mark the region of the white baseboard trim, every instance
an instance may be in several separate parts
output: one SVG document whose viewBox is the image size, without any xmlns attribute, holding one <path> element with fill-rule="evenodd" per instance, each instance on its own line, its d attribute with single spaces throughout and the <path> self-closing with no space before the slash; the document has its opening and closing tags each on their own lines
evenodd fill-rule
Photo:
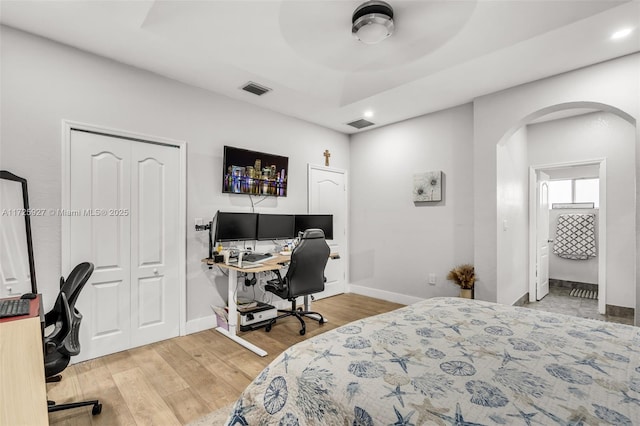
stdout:
<svg viewBox="0 0 640 426">
<path fill-rule="evenodd" d="M 426 299 L 413 296 L 377 289 L 361 286 L 351 284 L 348 288 L 349 292 L 362 295 L 380 299 L 402 304 L 409 305 L 425 300 Z"/>
<path fill-rule="evenodd" d="M 202 331 L 209 329 L 216 328 L 217 326 L 217 321 L 215 315 L 211 315 L 204 317 L 195 319 L 187 321 L 185 330 L 187 335 Z"/>
</svg>

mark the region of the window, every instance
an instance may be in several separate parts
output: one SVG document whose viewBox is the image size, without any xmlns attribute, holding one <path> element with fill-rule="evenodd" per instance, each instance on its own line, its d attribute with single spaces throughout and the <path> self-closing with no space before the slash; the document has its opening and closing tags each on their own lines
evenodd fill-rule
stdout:
<svg viewBox="0 0 640 426">
<path fill-rule="evenodd" d="M 572 203 L 572 180 L 553 180 L 549 182 L 549 207 L 550 209 L 553 203 Z"/>
<path fill-rule="evenodd" d="M 595 208 L 599 208 L 599 178 L 585 178 L 583 179 L 573 179 L 553 180 L 549 182 L 549 207 L 551 210 L 553 203 L 570 203 L 593 202 Z"/>
<path fill-rule="evenodd" d="M 594 202 L 595 209 L 599 207 L 599 179 L 579 179 L 575 181 L 574 202 Z"/>
</svg>

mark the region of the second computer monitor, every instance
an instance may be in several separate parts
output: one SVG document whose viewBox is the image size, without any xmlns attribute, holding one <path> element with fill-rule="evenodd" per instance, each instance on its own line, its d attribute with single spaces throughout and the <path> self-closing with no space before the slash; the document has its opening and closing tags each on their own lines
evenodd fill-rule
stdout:
<svg viewBox="0 0 640 426">
<path fill-rule="evenodd" d="M 295 233 L 297 234 L 303 232 L 307 229 L 315 228 L 322 229 L 325 235 L 325 239 L 329 240 L 333 239 L 333 215 L 327 214 L 310 214 L 306 215 L 295 215 Z"/>
<path fill-rule="evenodd" d="M 257 222 L 258 214 L 254 213 L 242 213 L 218 212 L 217 217 L 215 233 L 215 241 L 237 241 L 256 240 L 257 228 Z"/>
<path fill-rule="evenodd" d="M 295 235 L 294 231 L 295 219 L 295 215 L 279 214 L 258 214 L 257 240 L 281 240 L 292 239 Z"/>
</svg>

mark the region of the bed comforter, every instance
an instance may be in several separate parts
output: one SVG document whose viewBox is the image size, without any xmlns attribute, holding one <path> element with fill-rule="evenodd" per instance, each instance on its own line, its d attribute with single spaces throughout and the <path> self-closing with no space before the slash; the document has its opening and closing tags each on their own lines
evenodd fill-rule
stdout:
<svg viewBox="0 0 640 426">
<path fill-rule="evenodd" d="M 479 301 L 454 298 L 434 298 L 395 311 L 354 322 L 292 346 L 272 362 L 249 386 L 235 404 L 226 425 L 353 425 L 357 426 L 434 424 L 439 425 L 555 425 L 625 425 L 640 424 L 640 328 L 584 319 Z"/>
</svg>

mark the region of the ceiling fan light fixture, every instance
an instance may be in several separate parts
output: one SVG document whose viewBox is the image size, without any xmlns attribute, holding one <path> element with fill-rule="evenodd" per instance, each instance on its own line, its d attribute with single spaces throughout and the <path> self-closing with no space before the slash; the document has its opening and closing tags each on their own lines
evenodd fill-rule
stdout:
<svg viewBox="0 0 640 426">
<path fill-rule="evenodd" d="M 393 18 L 393 9 L 389 4 L 383 1 L 375 0 L 370 0 L 357 7 L 352 16 L 352 33 L 355 38 L 366 44 L 376 44 L 393 34 L 395 28 Z"/>
</svg>

